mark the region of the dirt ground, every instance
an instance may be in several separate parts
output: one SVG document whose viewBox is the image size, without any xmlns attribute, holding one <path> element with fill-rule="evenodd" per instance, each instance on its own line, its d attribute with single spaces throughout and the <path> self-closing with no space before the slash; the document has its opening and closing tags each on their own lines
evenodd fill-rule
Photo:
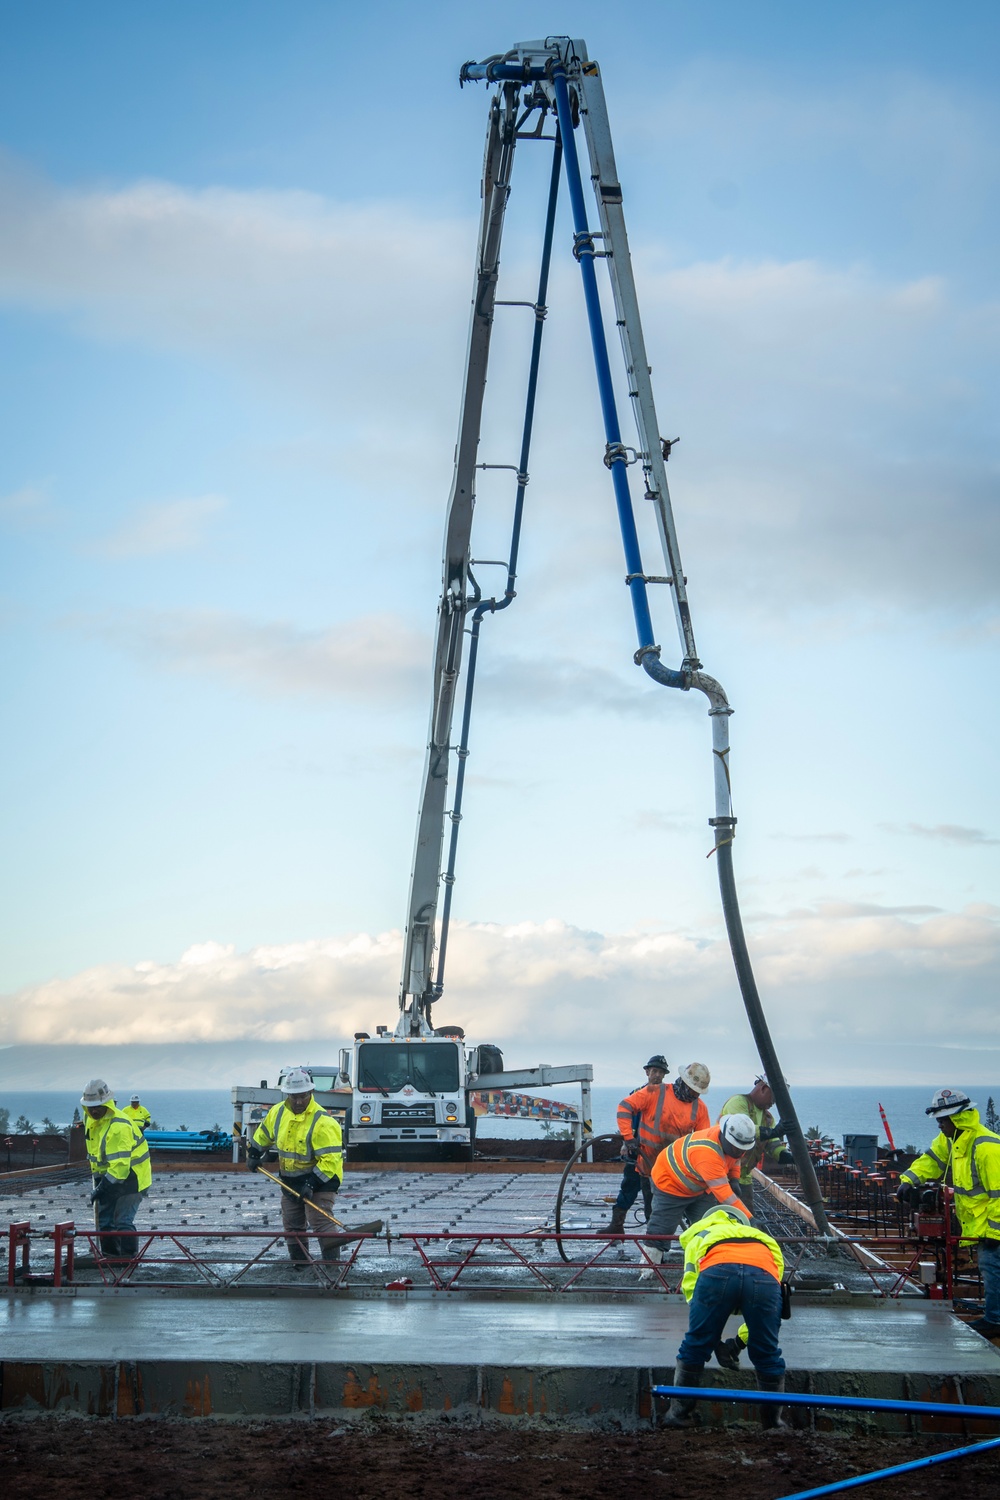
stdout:
<svg viewBox="0 0 1000 1500">
<path fill-rule="evenodd" d="M 292 1492 L 319 1497 L 335 1491 L 371 1496 L 376 1500 L 468 1500 L 526 1500 L 549 1496 L 588 1500 L 634 1493 L 653 1496 L 682 1494 L 685 1500 L 717 1500 L 739 1486 L 758 1500 L 777 1500 L 808 1488 L 975 1442 L 955 1437 L 897 1438 L 799 1432 L 765 1434 L 754 1428 L 634 1434 L 488 1426 L 463 1421 L 405 1424 L 369 1419 L 348 1428 L 328 1420 L 264 1422 L 133 1420 L 9 1416 L 0 1421 L 0 1466 L 6 1494 L 25 1500 L 88 1500 L 121 1493 L 153 1500 L 216 1500 L 222 1492 L 246 1500 Z M 984 1500 L 1000 1490 L 1000 1449 L 991 1453 L 917 1471 L 858 1491 L 885 1500 Z"/>
</svg>

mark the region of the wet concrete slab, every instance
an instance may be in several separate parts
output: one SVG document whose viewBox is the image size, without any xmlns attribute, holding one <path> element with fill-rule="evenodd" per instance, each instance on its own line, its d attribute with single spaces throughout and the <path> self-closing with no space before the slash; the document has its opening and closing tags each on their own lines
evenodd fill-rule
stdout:
<svg viewBox="0 0 1000 1500">
<path fill-rule="evenodd" d="M 195 1297 L 178 1294 L 57 1295 L 24 1292 L 0 1301 L 0 1404 L 5 1409 L 53 1409 L 91 1412 L 272 1415 L 322 1411 L 450 1411 L 645 1422 L 654 1410 L 649 1388 L 668 1381 L 688 1316 L 680 1298 L 537 1302 L 397 1294 L 356 1297 Z M 1000 1351 L 970 1332 L 943 1305 L 883 1303 L 866 1307 L 811 1307 L 800 1310 L 781 1332 L 791 1389 L 1000 1405 Z M 715 1386 L 749 1383 L 750 1371 L 737 1377 L 713 1368 L 707 1378 Z"/>
</svg>

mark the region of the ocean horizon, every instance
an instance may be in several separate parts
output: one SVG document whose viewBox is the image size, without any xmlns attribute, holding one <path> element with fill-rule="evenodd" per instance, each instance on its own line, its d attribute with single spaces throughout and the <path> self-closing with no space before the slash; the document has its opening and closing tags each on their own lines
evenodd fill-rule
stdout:
<svg viewBox="0 0 1000 1500">
<path fill-rule="evenodd" d="M 938 1131 L 925 1111 L 934 1090 L 914 1085 L 879 1088 L 868 1086 L 804 1086 L 793 1091 L 793 1098 L 803 1130 L 815 1127 L 841 1145 L 844 1134 L 875 1134 L 880 1144 L 888 1145 L 878 1106 L 884 1107 L 895 1146 L 924 1150 Z M 230 1131 L 233 1123 L 229 1088 L 220 1087 L 203 1089 L 137 1089 L 159 1128 L 176 1130 L 186 1126 L 191 1132 L 217 1128 Z M 0 1108 L 9 1111 L 8 1133 L 22 1116 L 38 1131 L 46 1117 L 60 1128 L 68 1124 L 79 1106 L 80 1090 L 25 1090 L 0 1086 Z M 540 1122 L 526 1118 L 505 1119 L 486 1117 L 479 1119 L 477 1134 L 481 1138 L 533 1138 L 543 1135 Z M 594 1086 L 592 1093 L 594 1134 L 614 1132 L 616 1110 L 623 1093 L 620 1087 Z M 714 1086 L 706 1096 L 706 1104 L 713 1119 L 728 1097 L 747 1085 Z M 969 1088 L 971 1095 L 984 1115 L 991 1096 L 1000 1108 L 1000 1083 Z M 579 1103 L 579 1087 L 544 1090 L 544 1095 Z M 116 1094 L 119 1104 L 127 1103 L 133 1089 L 127 1087 Z"/>
</svg>

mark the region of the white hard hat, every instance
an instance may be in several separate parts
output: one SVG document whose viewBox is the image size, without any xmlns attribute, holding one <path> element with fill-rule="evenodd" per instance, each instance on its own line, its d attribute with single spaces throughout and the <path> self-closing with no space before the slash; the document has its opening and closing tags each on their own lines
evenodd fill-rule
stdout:
<svg viewBox="0 0 1000 1500">
<path fill-rule="evenodd" d="M 112 1102 L 112 1094 L 110 1088 L 104 1080 L 96 1078 L 88 1083 L 81 1098 L 81 1103 L 86 1107 L 102 1107 Z"/>
<path fill-rule="evenodd" d="M 746 1224 L 746 1215 L 741 1210 L 734 1206 L 721 1206 L 705 1216 L 705 1219 L 714 1219 L 718 1220 L 724 1218 L 743 1224 Z"/>
<path fill-rule="evenodd" d="M 744 1114 L 734 1114 L 724 1116 L 721 1129 L 721 1138 L 741 1152 L 746 1152 L 753 1148 L 757 1138 L 756 1126 L 751 1118 Z"/>
<path fill-rule="evenodd" d="M 136 1093 L 131 1096 L 130 1104 L 136 1105 L 140 1103 L 140 1096 Z"/>
<path fill-rule="evenodd" d="M 964 1092 L 946 1088 L 937 1091 L 925 1113 L 938 1119 L 948 1117 L 976 1106 Z"/>
<path fill-rule="evenodd" d="M 281 1092 L 291 1095 L 306 1093 L 313 1091 L 314 1085 L 312 1077 L 301 1067 L 294 1067 L 285 1074 L 279 1084 Z"/>
<path fill-rule="evenodd" d="M 680 1070 L 679 1079 L 699 1095 L 705 1093 L 710 1085 L 710 1074 L 708 1068 L 703 1063 L 693 1062 Z"/>
</svg>

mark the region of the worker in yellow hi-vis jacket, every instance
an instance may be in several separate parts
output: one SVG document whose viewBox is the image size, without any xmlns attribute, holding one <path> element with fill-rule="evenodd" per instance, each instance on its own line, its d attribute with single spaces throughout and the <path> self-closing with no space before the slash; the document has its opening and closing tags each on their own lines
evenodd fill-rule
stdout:
<svg viewBox="0 0 1000 1500">
<path fill-rule="evenodd" d="M 256 1131 L 247 1150 L 247 1168 L 253 1172 L 270 1149 L 277 1152 L 279 1177 L 288 1190 L 281 1193 L 281 1214 L 293 1268 L 300 1270 L 308 1264 L 307 1235 L 309 1230 L 318 1238 L 324 1262 L 339 1258 L 339 1244 L 335 1239 L 337 1227 L 330 1217 L 343 1174 L 342 1130 L 338 1121 L 314 1101 L 312 1078 L 302 1068 L 293 1068 L 279 1084 L 286 1097 L 282 1103 L 273 1106 Z"/>
</svg>

